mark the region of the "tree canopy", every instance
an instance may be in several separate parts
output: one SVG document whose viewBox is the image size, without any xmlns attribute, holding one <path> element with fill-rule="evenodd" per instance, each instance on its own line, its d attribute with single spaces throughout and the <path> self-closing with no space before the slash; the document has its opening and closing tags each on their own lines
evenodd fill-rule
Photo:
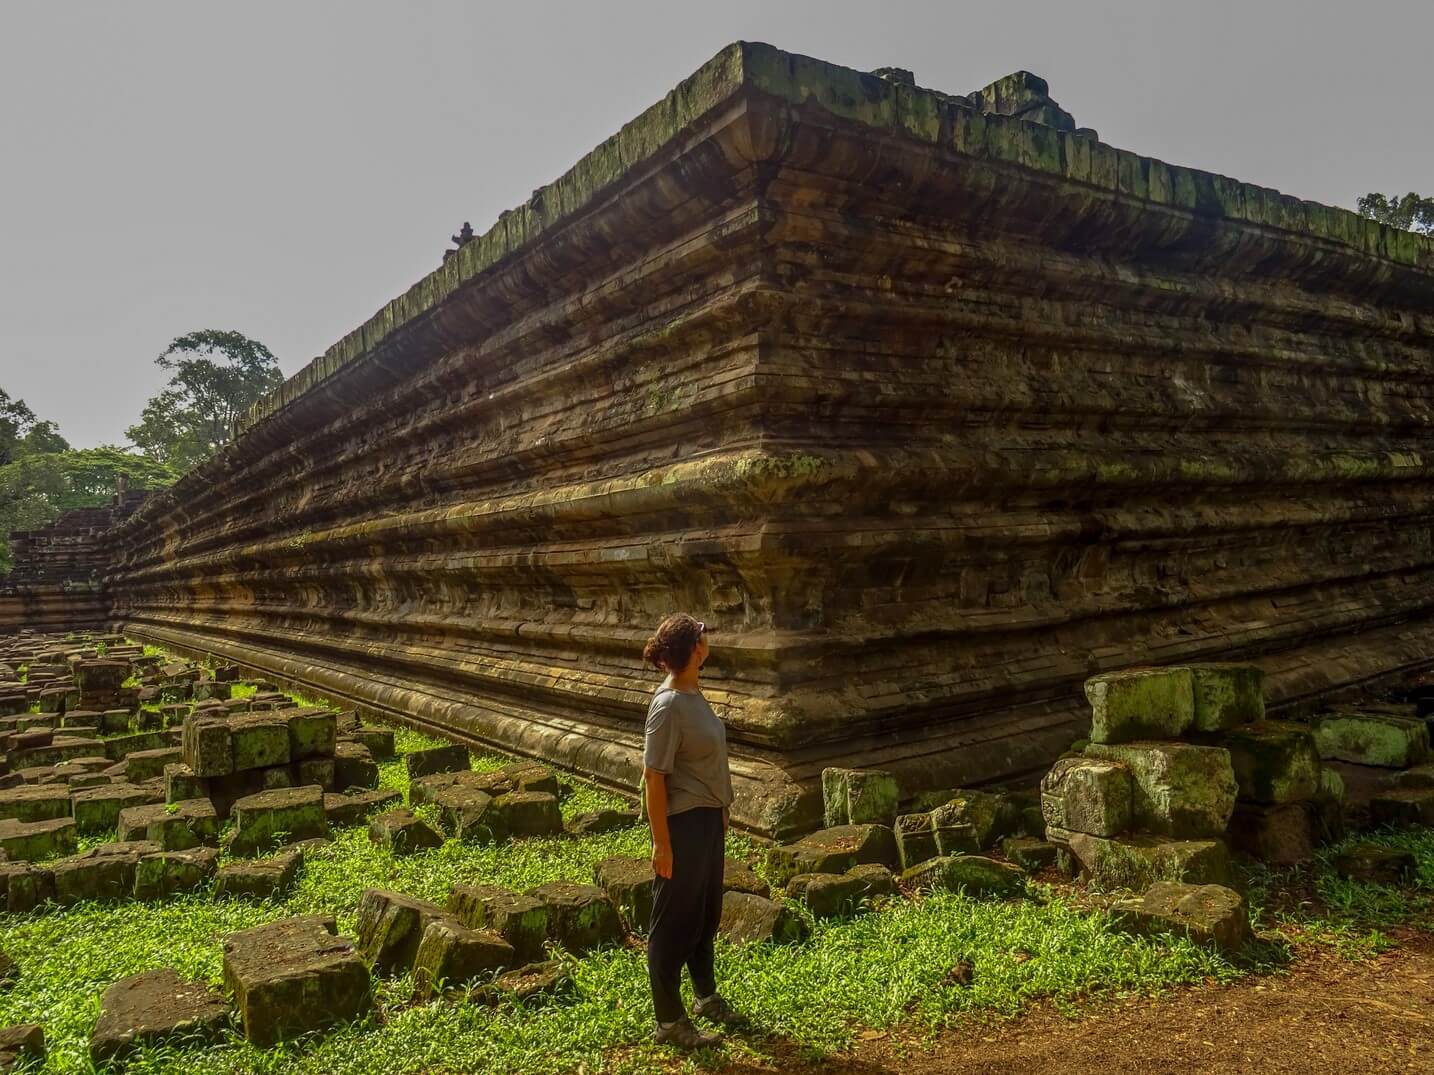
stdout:
<svg viewBox="0 0 1434 1075">
<path fill-rule="evenodd" d="M 1391 226 L 1424 234 L 1434 234 L 1434 198 L 1421 196 L 1411 191 L 1402 197 L 1384 195 L 1376 192 L 1365 195 L 1358 200 L 1357 209 L 1361 215 Z"/>
<path fill-rule="evenodd" d="M 284 382 L 275 356 L 262 344 L 236 331 L 203 330 L 176 337 L 155 363 L 172 374 L 166 388 L 147 402 L 139 422 L 125 432 L 145 456 L 183 472 L 209 457 L 231 438 L 235 420 L 252 404 Z"/>
</svg>

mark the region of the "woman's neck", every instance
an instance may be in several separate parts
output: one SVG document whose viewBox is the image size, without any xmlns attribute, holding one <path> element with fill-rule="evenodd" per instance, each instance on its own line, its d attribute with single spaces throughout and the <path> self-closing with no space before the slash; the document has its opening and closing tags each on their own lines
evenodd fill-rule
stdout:
<svg viewBox="0 0 1434 1075">
<path fill-rule="evenodd" d="M 672 688 L 680 691 L 695 692 L 699 690 L 699 670 L 694 667 L 677 672 L 669 672 L 668 683 Z"/>
</svg>

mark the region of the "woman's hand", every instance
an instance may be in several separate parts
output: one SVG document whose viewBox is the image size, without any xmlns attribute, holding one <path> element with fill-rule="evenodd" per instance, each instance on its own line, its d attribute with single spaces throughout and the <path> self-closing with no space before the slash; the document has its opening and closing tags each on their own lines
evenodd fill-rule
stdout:
<svg viewBox="0 0 1434 1075">
<path fill-rule="evenodd" d="M 673 855 L 670 843 L 664 844 L 655 844 L 652 853 L 652 866 L 656 874 L 665 879 L 672 878 Z"/>
</svg>

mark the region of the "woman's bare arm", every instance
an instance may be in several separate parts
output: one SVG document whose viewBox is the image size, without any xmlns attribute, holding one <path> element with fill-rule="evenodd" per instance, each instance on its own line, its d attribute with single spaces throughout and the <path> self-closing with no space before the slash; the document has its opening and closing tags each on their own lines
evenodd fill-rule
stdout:
<svg viewBox="0 0 1434 1075">
<path fill-rule="evenodd" d="M 664 878 L 671 878 L 673 857 L 668 825 L 666 775 L 651 769 L 645 769 L 645 785 L 646 809 L 651 829 L 653 846 L 652 863 L 655 873 Z"/>
</svg>

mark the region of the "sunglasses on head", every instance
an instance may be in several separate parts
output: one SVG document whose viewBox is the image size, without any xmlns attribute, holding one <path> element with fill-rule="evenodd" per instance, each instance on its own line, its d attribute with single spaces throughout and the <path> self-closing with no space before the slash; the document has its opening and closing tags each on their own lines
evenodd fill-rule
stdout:
<svg viewBox="0 0 1434 1075">
<path fill-rule="evenodd" d="M 705 633 L 706 628 L 706 624 L 702 621 L 698 621 L 697 624 L 699 631 L 699 635 Z"/>
</svg>

